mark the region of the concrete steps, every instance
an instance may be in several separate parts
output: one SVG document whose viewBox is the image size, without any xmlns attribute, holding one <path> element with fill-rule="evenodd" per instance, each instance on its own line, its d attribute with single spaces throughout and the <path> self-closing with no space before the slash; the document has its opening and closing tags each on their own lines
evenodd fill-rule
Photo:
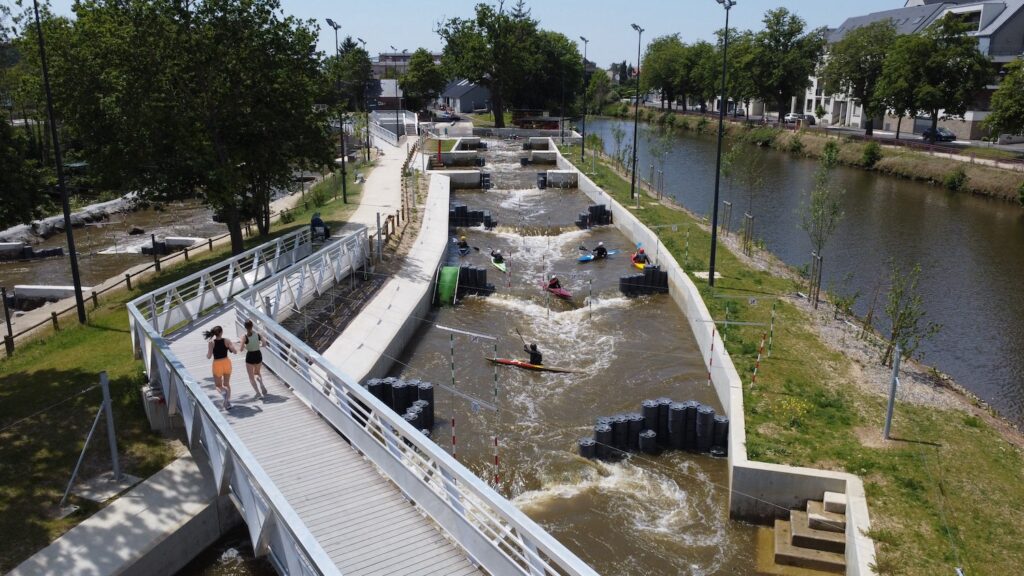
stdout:
<svg viewBox="0 0 1024 576">
<path fill-rule="evenodd" d="M 826 493 L 822 501 L 807 501 L 806 510 L 790 510 L 790 520 L 776 519 L 774 529 L 774 564 L 789 566 L 825 573 L 845 573 L 846 526 L 845 511 L 846 505 L 845 494 Z"/>
</svg>

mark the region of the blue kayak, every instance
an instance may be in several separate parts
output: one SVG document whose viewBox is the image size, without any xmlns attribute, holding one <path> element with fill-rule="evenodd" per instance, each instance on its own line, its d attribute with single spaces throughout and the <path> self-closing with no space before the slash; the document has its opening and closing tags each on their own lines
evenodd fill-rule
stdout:
<svg viewBox="0 0 1024 576">
<path fill-rule="evenodd" d="M 592 253 L 588 254 L 582 255 L 577 259 L 579 263 L 584 263 L 592 261 L 596 259 L 594 255 Z M 620 251 L 616 250 L 608 250 L 608 257 L 616 254 Z"/>
</svg>

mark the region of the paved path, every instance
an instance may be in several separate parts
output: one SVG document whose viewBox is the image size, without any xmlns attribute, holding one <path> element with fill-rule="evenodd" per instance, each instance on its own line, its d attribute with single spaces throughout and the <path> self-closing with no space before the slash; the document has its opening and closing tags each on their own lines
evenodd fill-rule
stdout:
<svg viewBox="0 0 1024 576">
<path fill-rule="evenodd" d="M 401 168 L 405 158 L 405 146 L 395 147 L 378 139 L 374 143 L 383 150 L 383 155 L 378 157 L 376 166 L 371 170 L 360 195 L 359 206 L 350 217 L 337 235 L 343 235 L 365 225 L 371 231 L 375 231 L 377 224 L 377 212 L 381 214 L 382 223 L 388 214 L 392 214 L 401 209 L 401 187 L 402 179 Z M 336 235 L 332 230 L 332 236 Z"/>
</svg>

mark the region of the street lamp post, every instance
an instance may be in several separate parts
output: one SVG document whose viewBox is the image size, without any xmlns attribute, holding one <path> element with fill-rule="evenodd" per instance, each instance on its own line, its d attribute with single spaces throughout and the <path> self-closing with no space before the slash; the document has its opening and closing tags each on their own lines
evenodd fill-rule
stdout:
<svg viewBox="0 0 1024 576">
<path fill-rule="evenodd" d="M 638 34 L 637 65 L 636 90 L 636 106 L 634 122 L 633 140 L 632 161 L 631 198 L 637 198 L 637 203 L 639 207 L 639 197 L 636 191 L 636 176 L 637 172 L 636 168 L 637 156 L 638 130 L 638 123 L 640 104 L 640 92 L 641 70 L 640 64 L 641 44 L 641 40 L 644 29 L 634 23 L 631 26 Z"/>
<path fill-rule="evenodd" d="M 46 55 L 44 37 L 39 15 L 38 0 L 33 0 L 33 5 L 35 21 L 45 93 L 47 111 L 54 150 L 58 191 L 61 197 L 65 229 L 67 241 L 78 319 L 81 324 L 85 324 L 87 320 L 72 226 L 69 201 L 64 176 L 62 154 L 53 106 L 52 94 L 48 74 L 48 64 Z"/>
<path fill-rule="evenodd" d="M 347 204 L 347 178 L 346 161 L 345 122 L 341 90 L 340 78 L 338 82 L 339 98 L 339 136 L 341 152 L 341 159 L 340 163 L 341 169 L 341 186 L 343 203 Z M 340 47 L 338 41 L 338 30 L 342 27 L 338 24 L 329 18 L 325 21 L 334 29 L 336 38 L 336 56 L 338 69 L 340 70 L 341 63 L 340 56 Z"/>
<path fill-rule="evenodd" d="M 370 145 L 369 122 L 369 84 L 364 82 L 363 89 L 363 97 L 365 128 L 365 157 L 367 164 L 370 160 Z M 361 38 L 357 37 L 357 41 L 359 41 L 363 47 L 364 51 L 366 51 L 366 42 Z"/>
<path fill-rule="evenodd" d="M 586 62 L 587 48 L 589 40 L 583 36 L 579 37 L 584 43 L 583 68 L 582 80 L 583 86 L 582 98 L 583 102 L 582 111 L 582 128 L 581 151 L 581 164 L 585 157 L 586 120 L 587 108 L 587 99 Z"/>
<path fill-rule="evenodd" d="M 717 0 L 724 8 L 726 12 L 725 29 L 723 41 L 723 52 L 721 98 L 720 102 L 715 181 L 712 222 L 711 229 L 711 242 L 709 272 L 708 282 L 710 287 L 714 287 L 717 244 L 719 195 L 721 170 L 722 149 L 724 130 L 724 117 L 726 105 L 727 57 L 729 26 L 729 16 L 731 8 L 736 5 L 736 0 Z"/>
<path fill-rule="evenodd" d="M 399 93 L 398 76 L 399 78 L 397 57 L 398 51 L 394 46 L 390 46 L 393 52 L 393 56 L 395 58 L 395 71 L 394 75 L 395 87 L 395 116 L 396 124 L 395 128 L 396 140 L 400 142 L 400 136 L 398 132 L 399 128 L 399 112 L 400 102 Z"/>
</svg>

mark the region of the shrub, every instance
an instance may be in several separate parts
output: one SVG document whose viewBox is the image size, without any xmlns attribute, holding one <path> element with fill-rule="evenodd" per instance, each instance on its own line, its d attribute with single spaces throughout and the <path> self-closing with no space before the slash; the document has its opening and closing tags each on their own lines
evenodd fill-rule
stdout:
<svg viewBox="0 0 1024 576">
<path fill-rule="evenodd" d="M 691 127 L 689 119 L 685 117 L 680 117 L 678 123 L 678 127 L 683 130 L 687 131 L 691 130 Z"/>
<path fill-rule="evenodd" d="M 1022 207 L 1023 205 L 1024 207 L 1024 182 L 1022 182 L 1019 188 L 1018 195 L 1018 201 Z"/>
<path fill-rule="evenodd" d="M 325 205 L 329 199 L 327 193 L 321 188 L 316 188 L 310 195 L 309 199 L 315 207 L 321 207 Z M 340 181 L 338 185 L 340 186 Z M 333 185 L 333 178 L 332 183 Z"/>
<path fill-rule="evenodd" d="M 671 128 L 675 126 L 677 119 L 677 115 L 672 112 L 666 112 L 664 118 L 664 124 Z"/>
<path fill-rule="evenodd" d="M 881 147 L 877 142 L 871 141 L 866 144 L 863 150 L 861 162 L 864 167 L 871 168 L 883 157 Z"/>
<path fill-rule="evenodd" d="M 794 133 L 790 138 L 787 149 L 790 153 L 797 154 L 802 153 L 804 149 L 804 145 L 802 140 L 800 134 Z"/>
<path fill-rule="evenodd" d="M 292 212 L 287 210 L 283 210 L 280 214 L 280 222 L 283 224 L 289 224 L 295 222 L 295 217 Z"/>
<path fill-rule="evenodd" d="M 956 169 L 946 175 L 943 181 L 944 185 L 948 190 L 955 191 L 962 191 L 966 185 L 969 178 L 963 166 L 958 166 Z"/>
<path fill-rule="evenodd" d="M 701 116 L 697 123 L 696 131 L 701 134 L 705 133 L 710 123 L 706 116 Z"/>
<path fill-rule="evenodd" d="M 747 142 L 761 146 L 771 146 L 778 134 L 780 133 L 779 130 L 771 127 L 764 126 L 751 129 L 746 135 Z"/>
</svg>

